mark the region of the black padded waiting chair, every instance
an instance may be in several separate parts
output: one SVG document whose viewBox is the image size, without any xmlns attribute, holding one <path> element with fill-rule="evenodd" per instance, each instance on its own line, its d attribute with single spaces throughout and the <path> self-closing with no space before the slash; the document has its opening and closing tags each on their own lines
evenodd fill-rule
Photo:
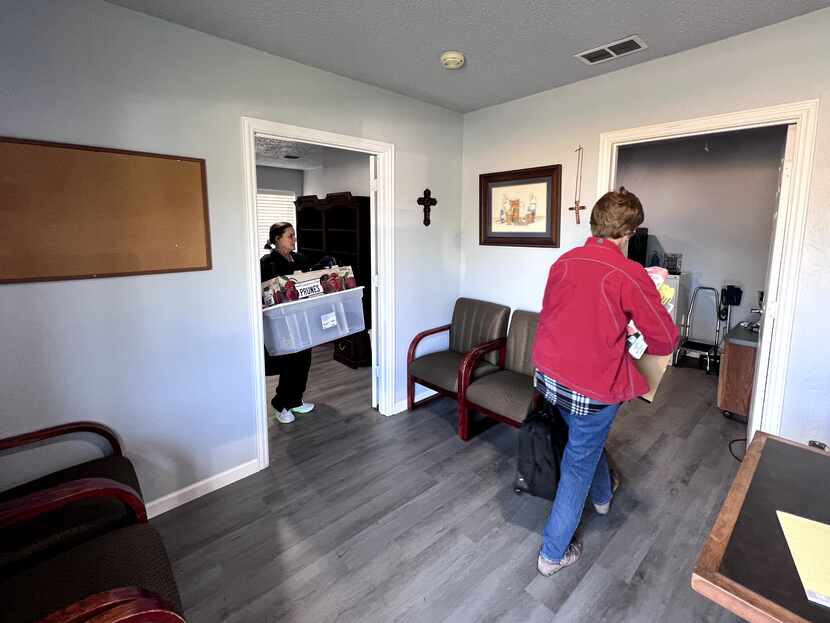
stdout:
<svg viewBox="0 0 830 623">
<path fill-rule="evenodd" d="M 0 493 L 0 508 L 8 513 L 26 507 L 31 509 L 31 516 L 26 522 L 16 521 L 0 531 L 0 574 L 8 573 L 114 529 L 136 523 L 146 522 L 147 518 L 138 478 L 130 460 L 124 456 L 116 434 L 104 425 L 93 422 L 74 422 L 0 439 L 0 454 L 6 454 L 39 444 L 50 443 L 70 435 L 93 434 L 106 440 L 111 448 L 111 454 L 62 469 Z M 49 513 L 41 511 L 51 503 Z M 13 462 L 13 456 L 4 459 Z"/>
</svg>

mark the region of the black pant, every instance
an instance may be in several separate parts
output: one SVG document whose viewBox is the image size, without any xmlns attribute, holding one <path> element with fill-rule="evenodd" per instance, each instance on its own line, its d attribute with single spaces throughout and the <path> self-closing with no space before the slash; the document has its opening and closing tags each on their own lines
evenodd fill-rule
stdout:
<svg viewBox="0 0 830 623">
<path fill-rule="evenodd" d="M 303 404 L 303 394 L 306 388 L 311 362 L 311 348 L 296 353 L 278 356 L 272 356 L 265 352 L 265 360 L 266 376 L 280 375 L 279 381 L 274 398 L 270 401 L 272 405 L 278 412 L 284 409 L 292 409 Z"/>
</svg>

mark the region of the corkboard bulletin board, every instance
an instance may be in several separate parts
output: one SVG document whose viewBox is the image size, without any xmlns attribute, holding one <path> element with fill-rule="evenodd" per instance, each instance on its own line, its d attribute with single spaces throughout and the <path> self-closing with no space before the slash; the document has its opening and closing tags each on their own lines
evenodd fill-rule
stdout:
<svg viewBox="0 0 830 623">
<path fill-rule="evenodd" d="M 211 269 L 211 254 L 205 164 L 202 159 L 0 137 L 0 283 L 29 282 L 203 270 Z"/>
</svg>

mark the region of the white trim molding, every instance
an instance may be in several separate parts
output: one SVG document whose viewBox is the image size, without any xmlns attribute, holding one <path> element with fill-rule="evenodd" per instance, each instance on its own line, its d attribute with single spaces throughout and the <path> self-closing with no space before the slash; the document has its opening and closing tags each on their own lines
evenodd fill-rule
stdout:
<svg viewBox="0 0 830 623">
<path fill-rule="evenodd" d="M 256 166 L 255 135 L 259 134 L 282 139 L 366 153 L 377 158 L 377 197 L 371 217 L 372 229 L 374 297 L 378 317 L 373 319 L 371 335 L 374 364 L 378 372 L 377 385 L 377 408 L 382 415 L 392 415 L 396 408 L 394 395 L 395 381 L 395 226 L 394 193 L 395 149 L 393 144 L 249 117 L 241 117 L 242 152 L 246 223 L 248 242 L 247 278 L 249 291 L 249 328 L 252 339 L 252 390 L 256 406 L 254 413 L 259 465 L 262 470 L 269 465 L 266 386 L 263 374 L 264 361 L 259 272 L 259 258 L 256 253 Z"/>
<path fill-rule="evenodd" d="M 793 328 L 795 321 L 800 267 L 802 259 L 817 127 L 819 100 L 809 100 L 798 102 L 604 133 L 600 135 L 597 198 L 614 187 L 619 146 L 721 132 L 789 124 L 795 128 L 788 134 L 793 144 L 787 146 L 793 158 L 782 178 L 782 192 L 780 196 L 771 255 L 776 265 L 770 267 L 770 274 L 778 274 L 777 283 L 767 283 L 767 316 L 759 347 L 759 360 L 765 354 L 764 361 L 758 361 L 747 435 L 750 440 L 757 430 L 778 435 L 780 431 Z"/>
<path fill-rule="evenodd" d="M 428 388 L 422 387 L 416 387 L 414 400 L 417 402 L 433 396 L 437 394 L 437 392 Z M 400 413 L 406 411 L 408 403 L 407 399 L 402 399 L 395 404 L 394 411 L 389 415 Z"/>
<path fill-rule="evenodd" d="M 175 508 L 240 480 L 260 471 L 259 460 L 254 459 L 238 466 L 197 482 L 145 504 L 149 518 L 155 517 Z"/>
</svg>

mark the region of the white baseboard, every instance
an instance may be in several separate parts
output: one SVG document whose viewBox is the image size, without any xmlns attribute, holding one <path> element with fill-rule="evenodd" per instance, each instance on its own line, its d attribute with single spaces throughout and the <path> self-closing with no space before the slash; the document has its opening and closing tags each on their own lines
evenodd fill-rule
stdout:
<svg viewBox="0 0 830 623">
<path fill-rule="evenodd" d="M 152 518 L 244 478 L 253 474 L 260 470 L 259 460 L 255 459 L 192 484 L 179 490 L 173 492 L 146 504 L 148 516 Z"/>
<path fill-rule="evenodd" d="M 415 394 L 415 400 L 416 402 L 434 395 L 438 392 L 427 388 L 417 388 Z M 403 399 L 403 400 L 396 402 L 394 406 L 393 411 L 390 415 L 394 415 L 407 410 L 407 399 Z"/>
</svg>

